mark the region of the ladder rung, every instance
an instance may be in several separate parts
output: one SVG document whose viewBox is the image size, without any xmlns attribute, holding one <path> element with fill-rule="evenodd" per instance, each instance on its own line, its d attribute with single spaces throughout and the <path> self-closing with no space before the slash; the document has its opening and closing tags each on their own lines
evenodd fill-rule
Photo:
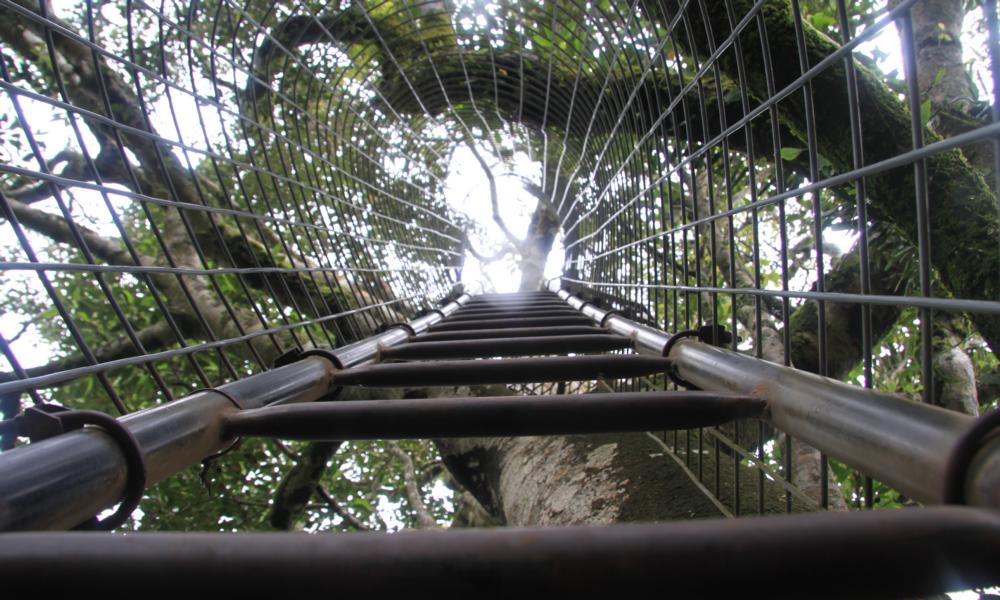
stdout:
<svg viewBox="0 0 1000 600">
<path fill-rule="evenodd" d="M 427 386 L 574 381 L 634 377 L 664 372 L 672 362 L 665 358 L 635 355 L 599 355 L 591 356 L 524 358 L 497 360 L 467 360 L 364 365 L 336 372 L 333 377 L 334 385 L 361 385 L 373 387 L 394 387 Z"/>
<path fill-rule="evenodd" d="M 462 309 L 489 310 L 511 310 L 537 308 L 563 308 L 568 306 L 564 301 L 536 301 L 534 302 L 493 303 L 475 303 L 471 302 L 464 305 Z"/>
<path fill-rule="evenodd" d="M 395 359 L 416 360 L 450 358 L 484 358 L 501 356 L 534 355 L 557 353 L 574 353 L 597 352 L 633 348 L 633 343 L 629 338 L 607 334 L 585 335 L 488 338 L 466 340 L 415 342 L 382 349 L 379 355 L 382 360 Z"/>
<path fill-rule="evenodd" d="M 487 304 L 479 306 L 470 306 L 466 304 L 456 311 L 455 314 L 462 313 L 491 312 L 509 312 L 521 310 L 532 310 L 536 311 L 541 310 L 577 310 L 564 302 L 547 302 L 543 304 L 516 304 L 509 306 L 505 305 Z"/>
<path fill-rule="evenodd" d="M 514 327 L 534 326 L 536 327 L 545 326 L 549 327 L 571 325 L 580 325 L 592 323 L 591 319 L 583 315 L 575 316 L 571 315 L 556 317 L 528 317 L 522 318 L 506 317 L 498 319 L 487 319 L 452 322 L 447 320 L 431 326 L 428 330 L 432 332 L 472 329 Z"/>
<path fill-rule="evenodd" d="M 475 298 L 491 299 L 496 298 L 504 299 L 509 298 L 538 297 L 558 297 L 558 295 L 549 291 L 520 291 L 518 292 L 496 293 L 486 293 L 475 296 Z"/>
<path fill-rule="evenodd" d="M 701 392 L 642 392 L 539 396 L 512 396 L 361 401 L 282 405 L 238 412 L 227 418 L 225 433 L 230 438 L 249 435 L 294 440 L 342 440 L 440 438 L 450 437 L 560 435 L 684 429 L 713 426 L 737 419 L 760 416 L 766 405 L 762 400 L 733 394 Z"/>
<path fill-rule="evenodd" d="M 990 510 L 951 506 L 898 510 L 831 512 L 680 522 L 534 528 L 480 528 L 384 533 L 348 533 L 309 535 L 301 533 L 185 534 L 139 532 L 115 536 L 103 532 L 5 533 L 0 540 L 0 559 L 5 589 L 33 593 L 100 592 L 107 589 L 151 589 L 175 595 L 188 594 L 196 584 L 198 592 L 232 596 L 252 595 L 267 587 L 280 586 L 294 593 L 307 592 L 343 596 L 399 596 L 423 588 L 443 597 L 524 597 L 526 592 L 563 597 L 638 597 L 658 588 L 676 597 L 744 597 L 766 589 L 769 596 L 880 597 L 922 597 L 951 590 L 957 581 L 967 589 L 996 585 L 1000 517 Z"/>
<path fill-rule="evenodd" d="M 412 339 L 416 341 L 437 341 L 491 338 L 534 337 L 552 335 L 582 335 L 606 333 L 607 330 L 601 329 L 592 325 L 582 326 L 530 327 L 508 328 L 499 329 L 495 328 L 449 331 L 422 334 Z"/>
<path fill-rule="evenodd" d="M 580 312 L 568 307 L 557 309 L 535 310 L 493 311 L 469 313 L 464 313 L 460 311 L 448 317 L 445 322 L 500 319 L 523 318 L 560 317 L 566 317 L 581 316 Z"/>
</svg>

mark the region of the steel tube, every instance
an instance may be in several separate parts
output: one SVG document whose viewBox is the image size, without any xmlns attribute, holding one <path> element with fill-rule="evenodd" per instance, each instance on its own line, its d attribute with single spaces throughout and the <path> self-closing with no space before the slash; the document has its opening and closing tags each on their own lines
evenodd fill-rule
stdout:
<svg viewBox="0 0 1000 600">
<path fill-rule="evenodd" d="M 125 460 L 119 447 L 102 431 L 90 428 L 60 435 L 0 454 L 0 530 L 63 529 L 76 526 L 121 499 L 127 477 Z M 221 430 L 223 415 L 240 410 L 229 397 L 234 399 L 244 408 L 258 408 L 279 399 L 307 402 L 326 396 L 332 388 L 334 365 L 322 357 L 308 357 L 301 361 L 219 387 L 219 391 L 201 391 L 174 402 L 125 416 L 120 419 L 140 444 L 147 467 L 147 486 L 152 484 L 223 449 L 225 444 Z"/>
<path fill-rule="evenodd" d="M 526 299 L 549 298 L 553 296 L 552 292 L 546 291 L 537 291 L 533 292 L 500 293 L 484 294 L 477 295 L 476 299 L 480 301 L 497 301 Z"/>
<path fill-rule="evenodd" d="M 607 331 L 590 325 L 582 326 L 529 327 L 495 329 L 497 328 L 485 329 L 450 331 L 423 334 L 413 339 L 413 341 L 435 341 L 458 340 L 489 338 L 536 337 L 551 335 L 588 335 L 604 333 Z"/>
<path fill-rule="evenodd" d="M 464 330 L 469 329 L 500 328 L 507 327 L 550 327 L 572 325 L 580 325 L 589 323 L 590 319 L 581 315 L 571 315 L 559 317 L 533 317 L 525 318 L 507 317 L 495 319 L 487 319 L 455 322 L 449 321 L 442 321 L 430 327 L 429 332 Z"/>
<path fill-rule="evenodd" d="M 361 385 L 375 387 L 393 387 L 545 382 L 609 379 L 647 375 L 664 372 L 670 363 L 668 359 L 635 355 L 600 355 L 594 356 L 556 357 L 491 360 L 440 361 L 432 363 L 398 363 L 367 365 L 337 372 L 333 380 L 336 385 Z"/>
<path fill-rule="evenodd" d="M 526 298 L 522 299 L 485 300 L 480 297 L 476 297 L 470 300 L 469 305 L 475 307 L 500 307 L 515 306 L 538 305 L 556 305 L 560 302 L 557 295 L 550 296 L 531 299 Z"/>
<path fill-rule="evenodd" d="M 230 437 L 261 436 L 293 440 L 341 440 L 556 435 L 684 429 L 717 425 L 737 419 L 760 416 L 766 406 L 763 401 L 749 397 L 705 392 L 646 392 L 634 393 L 539 396 L 514 396 L 335 402 L 268 407 L 227 415 L 225 430 Z"/>
<path fill-rule="evenodd" d="M 489 311 L 515 310 L 521 307 L 526 307 L 527 309 L 538 310 L 549 308 L 566 308 L 565 304 L 557 297 L 555 299 L 542 302 L 524 303 L 520 303 L 509 306 L 505 304 L 494 304 L 490 303 L 484 304 L 477 304 L 472 300 L 461 308 L 461 312 Z"/>
<path fill-rule="evenodd" d="M 469 300 L 470 296 L 465 295 L 441 308 L 439 312 L 434 311 L 409 323 L 409 328 L 399 326 L 393 327 L 382 333 L 331 351 L 330 354 L 339 362 L 338 367 L 347 368 L 368 363 L 374 361 L 380 348 L 391 347 L 401 344 L 409 340 L 411 332 L 419 335 L 444 319 L 443 315 L 448 316 L 457 311 L 463 304 Z"/>
<path fill-rule="evenodd" d="M 669 356 L 678 375 L 701 389 L 747 394 L 766 400 L 768 404 L 767 420 L 776 427 L 923 503 L 939 503 L 943 501 L 944 482 L 952 452 L 960 438 L 973 422 L 973 417 L 925 404 L 912 402 L 901 397 L 855 386 L 689 339 L 681 339 L 674 345 Z M 993 436 L 980 446 L 967 465 L 964 499 L 968 504 L 1000 508 L 1000 436 Z M 645 346 L 651 351 L 670 338 L 669 334 L 654 331 L 639 333 L 642 326 L 616 315 L 607 317 L 606 312 L 595 309 L 589 313 L 594 322 L 604 321 L 605 326 L 634 338 L 638 349 Z M 585 312 L 594 307 L 561 289 L 558 295 L 571 306 Z"/>
<path fill-rule="evenodd" d="M 127 477 L 125 461 L 120 448 L 100 429 L 89 428 L 52 437 L 0 454 L 0 530 L 59 529 L 74 527 L 121 499 Z M 152 484 L 223 449 L 225 444 L 220 430 L 223 416 L 240 408 L 251 409 L 278 402 L 310 402 L 326 396 L 334 389 L 333 376 L 335 365 L 325 357 L 311 356 L 291 364 L 220 386 L 214 391 L 201 391 L 167 404 L 131 414 L 120 419 L 139 442 L 147 467 L 147 486 Z M 374 337 L 329 352 L 327 356 L 345 367 L 373 361 L 380 346 L 404 343 L 409 337 L 408 329 L 396 327 Z M 409 326 L 418 332 L 443 319 L 442 313 L 433 312 L 412 322 Z M 470 297 L 464 296 L 440 309 L 445 316 L 453 313 Z"/>
<path fill-rule="evenodd" d="M 427 342 L 416 341 L 381 350 L 379 358 L 383 360 L 418 360 L 452 358 L 486 358 L 502 356 L 520 356 L 567 353 L 601 352 L 632 348 L 632 341 L 618 336 L 603 334 L 585 335 L 498 338 L 486 338 L 466 340 Z"/>
<path fill-rule="evenodd" d="M 630 320 L 613 313 L 590 304 L 564 290 L 559 290 L 558 295 L 570 307 L 579 311 L 593 321 L 612 332 L 632 339 L 638 352 L 655 356 L 662 356 L 665 347 L 671 336 L 666 333 Z"/>
<path fill-rule="evenodd" d="M 906 400 L 897 396 L 858 387 L 686 339 L 677 343 L 671 351 L 679 376 L 703 389 L 724 390 L 752 394 L 768 401 L 770 423 L 836 458 L 922 502 L 929 503 L 941 502 L 946 463 L 955 442 L 972 421 L 971 417 L 957 412 Z M 991 477 L 995 482 L 1000 474 Z"/>
<path fill-rule="evenodd" d="M 567 306 L 561 308 L 541 310 L 486 311 L 482 312 L 479 311 L 466 313 L 462 310 L 447 318 L 447 323 L 454 323 L 457 321 L 471 321 L 493 319 L 555 317 L 578 316 L 579 314 Z"/>
<path fill-rule="evenodd" d="M 622 597 L 648 594 L 650 589 L 666 590 L 677 597 L 745 597 L 748 590 L 765 590 L 768 597 L 919 597 L 1000 584 L 1000 515 L 992 511 L 949 507 L 939 508 L 811 514 L 650 524 L 528 529 L 481 529 L 412 531 L 390 534 L 315 535 L 300 533 L 208 534 L 143 533 L 124 535 L 85 533 L 3 534 L 0 538 L 0 576 L 8 593 L 106 594 L 108 590 L 150 589 L 169 595 L 199 594 L 252 595 L 278 588 L 286 594 L 402 596 L 416 589 L 431 589 L 442 597 L 518 597 L 530 590 L 533 595 Z M 780 583 L 775 580 L 776 564 L 780 566 Z"/>
<path fill-rule="evenodd" d="M 463 308 L 462 313 L 477 311 L 484 312 L 488 311 L 495 312 L 512 312 L 553 309 L 562 309 L 566 308 L 564 303 L 558 302 L 546 301 L 545 303 L 517 304 L 513 304 L 509 305 L 505 304 L 500 305 L 488 304 L 470 304 Z"/>
</svg>

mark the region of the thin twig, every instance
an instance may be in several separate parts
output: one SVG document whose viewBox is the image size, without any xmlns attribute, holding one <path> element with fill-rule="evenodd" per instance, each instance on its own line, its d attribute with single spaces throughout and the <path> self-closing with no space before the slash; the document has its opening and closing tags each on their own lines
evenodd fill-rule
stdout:
<svg viewBox="0 0 1000 600">
<path fill-rule="evenodd" d="M 371 531 L 372 528 L 362 522 L 351 514 L 338 503 L 320 483 L 316 488 L 316 495 L 321 498 L 332 511 L 344 519 L 346 523 L 355 529 L 361 531 Z"/>
<path fill-rule="evenodd" d="M 416 514 L 418 526 L 425 529 L 440 527 L 427 509 L 420 494 L 412 458 L 395 442 L 388 442 L 388 449 L 402 462 L 403 476 L 406 495 L 410 505 Z"/>
</svg>

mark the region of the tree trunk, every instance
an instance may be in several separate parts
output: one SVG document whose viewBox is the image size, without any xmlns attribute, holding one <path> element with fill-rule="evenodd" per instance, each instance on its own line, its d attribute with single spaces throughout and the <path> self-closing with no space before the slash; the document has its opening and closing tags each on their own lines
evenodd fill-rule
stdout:
<svg viewBox="0 0 1000 600">
<path fill-rule="evenodd" d="M 531 291 L 540 289 L 544 276 L 545 265 L 553 244 L 559 224 L 558 219 L 552 210 L 544 202 L 540 201 L 532 216 L 526 236 L 521 245 L 520 251 L 521 257 L 519 266 L 522 274 L 519 289 L 523 291 Z"/>
<path fill-rule="evenodd" d="M 498 522 L 513 526 L 551 526 L 577 524 L 603 524 L 633 521 L 660 521 L 716 517 L 723 514 L 665 452 L 663 445 L 646 434 L 597 434 L 572 436 L 444 439 L 435 441 L 450 472 Z M 765 487 L 764 507 L 767 513 L 785 512 L 784 493 L 774 485 Z M 757 478 L 745 476 L 741 480 L 741 504 L 747 509 L 757 506 Z M 506 387 L 490 386 L 431 392 L 460 395 L 512 395 Z M 728 482 L 733 480 L 732 458 L 723 455 L 718 462 L 720 479 Z M 703 469 L 706 482 L 714 478 L 715 461 L 706 461 Z M 732 489 L 722 487 L 719 499 L 726 504 L 733 501 Z M 792 510 L 806 510 L 805 506 L 796 500 Z"/>
</svg>

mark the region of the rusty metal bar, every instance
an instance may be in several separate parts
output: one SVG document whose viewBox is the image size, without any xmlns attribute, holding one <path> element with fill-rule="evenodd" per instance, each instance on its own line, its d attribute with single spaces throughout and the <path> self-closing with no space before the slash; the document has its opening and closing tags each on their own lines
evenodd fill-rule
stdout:
<svg viewBox="0 0 1000 600">
<path fill-rule="evenodd" d="M 566 353 L 575 353 L 600 352 L 632 348 L 632 341 L 620 336 L 603 334 L 583 335 L 498 338 L 486 338 L 465 340 L 426 342 L 417 341 L 382 350 L 379 356 L 380 360 L 418 360 L 452 358 L 486 358 L 504 356 L 521 356 Z"/>
<path fill-rule="evenodd" d="M 374 361 L 380 348 L 392 347 L 408 341 L 412 335 L 419 335 L 427 332 L 430 327 L 458 311 L 471 297 L 467 295 L 462 295 L 453 302 L 412 321 L 405 326 L 399 325 L 391 328 L 380 334 L 334 350 L 331 353 L 340 368 L 347 368 Z"/>
<path fill-rule="evenodd" d="M 559 299 L 557 294 L 550 294 L 544 297 L 528 298 L 490 299 L 479 296 L 472 299 L 471 304 L 478 306 L 499 306 L 525 304 L 537 303 L 538 304 L 554 303 Z"/>
<path fill-rule="evenodd" d="M 281 588 L 285 593 L 387 595 L 427 588 L 444 597 L 515 597 L 530 589 L 532 594 L 618 597 L 645 594 L 655 588 L 679 597 L 744 597 L 748 590 L 767 589 L 767 597 L 918 597 L 1000 584 L 1000 514 L 960 506 L 911 510 L 817 513 L 771 517 L 589 527 L 435 530 L 382 534 L 313 535 L 302 533 L 208 534 L 139 533 L 125 536 L 88 533 L 0 534 L 0 577 L 7 592 L 101 594 L 108 590 L 151 589 L 164 594 L 219 593 L 234 596 Z M 774 585 L 776 564 L 780 566 L 781 585 Z"/>
<path fill-rule="evenodd" d="M 494 360 L 437 361 L 431 365 L 424 363 L 398 363 L 365 365 L 337 372 L 334 377 L 334 383 L 341 386 L 360 385 L 375 387 L 394 387 L 546 382 L 625 378 L 662 373 L 667 369 L 670 361 L 664 358 L 633 355 L 599 355 L 591 356 L 529 358 Z"/>
<path fill-rule="evenodd" d="M 491 338 L 534 337 L 553 335 L 592 335 L 606 332 L 607 331 L 590 325 L 582 326 L 530 327 L 509 328 L 497 329 L 498 328 L 450 331 L 423 334 L 413 339 L 415 341 L 437 341 Z"/>
<path fill-rule="evenodd" d="M 572 308 L 577 310 L 597 324 L 614 333 L 630 338 L 634 340 L 637 351 L 656 356 L 662 356 L 665 346 L 672 335 L 627 319 L 611 311 L 602 309 L 575 296 L 571 295 L 568 291 L 560 289 L 557 295 Z"/>
<path fill-rule="evenodd" d="M 228 437 L 261 436 L 295 440 L 339 440 L 552 435 L 682 429 L 717 425 L 736 419 L 760 416 L 765 407 L 764 401 L 743 396 L 705 392 L 644 392 L 637 393 L 561 395 L 549 396 L 512 396 L 335 402 L 267 407 L 228 415 L 224 429 Z"/>
<path fill-rule="evenodd" d="M 564 304 L 564 307 L 541 309 L 505 310 L 482 310 L 468 311 L 460 310 L 448 318 L 448 322 L 483 319 L 502 318 L 525 318 L 529 317 L 533 318 L 555 316 L 574 316 L 580 314 Z"/>
<path fill-rule="evenodd" d="M 0 454 L 0 530 L 63 529 L 74 527 L 115 503 L 122 497 L 127 479 L 127 467 L 121 448 L 102 430 L 88 428 L 46 439 Z M 226 445 L 221 430 L 223 415 L 240 410 L 229 397 L 238 401 L 242 408 L 257 408 L 278 399 L 307 402 L 326 396 L 332 389 L 333 363 L 321 357 L 309 357 L 298 362 L 210 390 L 200 391 L 174 402 L 128 415 L 120 419 L 140 445 L 147 469 L 147 486 L 224 449 Z"/>
<path fill-rule="evenodd" d="M 479 311 L 484 312 L 488 311 L 493 312 L 512 312 L 544 310 L 566 308 L 565 303 L 547 302 L 543 303 L 522 304 L 500 305 L 474 305 L 463 311 L 463 313 L 468 312 Z"/>
<path fill-rule="evenodd" d="M 882 481 L 923 503 L 939 503 L 945 501 L 945 482 L 953 469 L 962 469 L 964 474 L 964 502 L 974 505 L 1000 507 L 1000 436 L 985 436 L 970 457 L 959 464 L 953 464 L 951 458 L 956 448 L 973 426 L 975 419 L 960 413 L 908 400 L 898 396 L 855 386 L 689 339 L 682 339 L 672 346 L 669 357 L 678 376 L 701 389 L 749 394 L 768 402 L 768 422 L 870 476 Z M 671 336 L 594 307 L 561 289 L 559 294 L 567 303 L 609 329 L 635 340 L 637 349 L 661 356 Z"/>
<path fill-rule="evenodd" d="M 119 421 L 136 437 L 147 467 L 147 486 L 224 449 L 225 443 L 221 431 L 222 418 L 227 414 L 241 409 L 252 409 L 275 403 L 310 402 L 327 396 L 335 389 L 334 376 L 335 366 L 354 365 L 374 361 L 379 345 L 402 343 L 407 340 L 409 327 L 419 332 L 456 310 L 469 296 L 464 296 L 441 309 L 411 322 L 408 328 L 398 327 L 372 338 L 299 361 L 208 390 L 200 391 L 179 400 L 122 417 Z M 101 429 L 87 428 L 39 441 L 0 454 L 0 530 L 61 529 L 74 527 L 115 503 L 122 497 L 127 478 L 126 463 L 120 447 Z"/>
<path fill-rule="evenodd" d="M 492 299 L 485 298 L 482 296 L 476 296 L 471 301 L 472 305 L 483 306 L 498 306 L 522 304 L 537 303 L 556 303 L 559 299 L 557 294 L 550 294 L 544 297 L 526 298 Z"/>
<path fill-rule="evenodd" d="M 549 294 L 545 296 L 532 298 L 487 299 L 481 296 L 477 296 L 470 301 L 471 305 L 477 307 L 501 307 L 536 304 L 541 305 L 557 304 L 559 299 L 557 294 Z"/>
<path fill-rule="evenodd" d="M 436 324 L 428 328 L 431 332 L 510 327 L 548 327 L 589 324 L 590 319 L 584 316 L 571 315 L 558 317 L 531 317 L 525 318 L 507 317 L 495 319 L 487 319 L 453 322 L 449 321 Z"/>
<path fill-rule="evenodd" d="M 550 297 L 554 294 L 550 291 L 540 290 L 534 291 L 522 291 L 506 293 L 485 293 L 476 296 L 476 299 L 484 301 L 493 300 L 520 299 L 527 298 L 543 298 Z"/>
</svg>

